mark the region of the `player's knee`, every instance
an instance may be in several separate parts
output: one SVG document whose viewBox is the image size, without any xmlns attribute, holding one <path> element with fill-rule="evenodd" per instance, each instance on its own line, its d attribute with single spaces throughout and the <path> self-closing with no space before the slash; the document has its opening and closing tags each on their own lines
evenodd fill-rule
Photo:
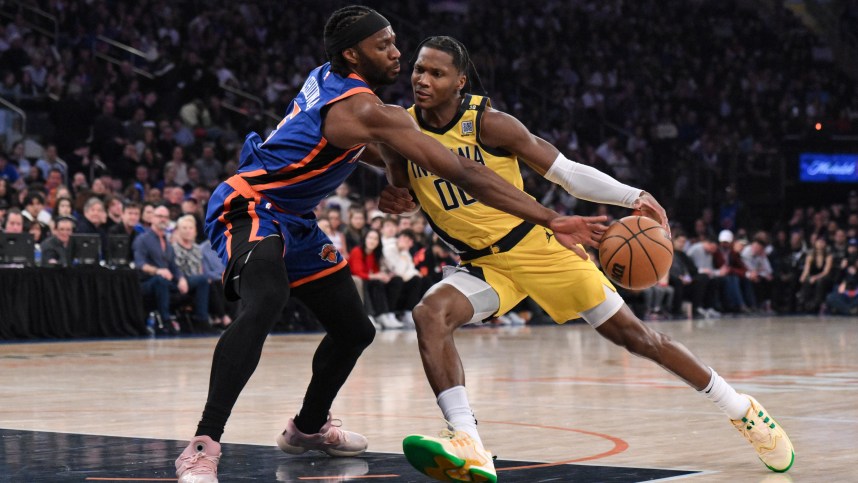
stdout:
<svg viewBox="0 0 858 483">
<path fill-rule="evenodd" d="M 354 335 L 352 338 L 352 344 L 361 351 L 370 345 L 373 341 L 376 333 L 376 329 L 370 321 L 368 317 L 364 316 L 362 320 L 355 329 Z"/>
<path fill-rule="evenodd" d="M 413 309 L 412 313 L 418 333 L 436 332 L 444 330 L 448 327 L 445 321 L 446 310 L 442 305 L 431 299 L 427 299 L 422 301 Z"/>
</svg>

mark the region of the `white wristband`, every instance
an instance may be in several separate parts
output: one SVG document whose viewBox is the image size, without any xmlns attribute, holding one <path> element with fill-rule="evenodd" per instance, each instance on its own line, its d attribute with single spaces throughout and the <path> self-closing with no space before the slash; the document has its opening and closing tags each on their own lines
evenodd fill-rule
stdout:
<svg viewBox="0 0 858 483">
<path fill-rule="evenodd" d="M 592 167 L 575 162 L 570 160 L 560 153 L 550 168 L 546 173 L 545 178 L 559 185 L 576 198 L 599 203 L 610 204 L 632 208 L 635 201 L 640 197 L 643 190 L 631 187 L 620 182 L 608 175 Z"/>
</svg>

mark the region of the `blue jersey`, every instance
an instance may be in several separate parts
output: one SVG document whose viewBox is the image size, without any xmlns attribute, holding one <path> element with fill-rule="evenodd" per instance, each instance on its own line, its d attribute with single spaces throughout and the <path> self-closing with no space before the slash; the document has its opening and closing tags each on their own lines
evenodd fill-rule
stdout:
<svg viewBox="0 0 858 483">
<path fill-rule="evenodd" d="M 343 77 L 331 71 L 330 63 L 326 63 L 311 72 L 298 95 L 290 104 L 285 117 L 264 142 L 256 132 L 247 136 L 241 153 L 238 173 L 250 186 L 283 211 L 290 213 L 303 214 L 311 212 L 322 199 L 337 188 L 354 170 L 358 156 L 365 146 L 359 145 L 344 149 L 331 145 L 322 134 L 323 116 L 326 107 L 349 96 L 360 93 L 373 93 L 366 82 L 355 74 Z"/>
</svg>

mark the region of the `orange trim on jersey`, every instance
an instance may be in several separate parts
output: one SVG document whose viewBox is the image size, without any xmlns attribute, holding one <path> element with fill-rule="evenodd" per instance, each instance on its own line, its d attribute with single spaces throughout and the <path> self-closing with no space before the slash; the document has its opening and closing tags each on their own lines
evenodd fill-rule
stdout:
<svg viewBox="0 0 858 483">
<path fill-rule="evenodd" d="M 290 283 L 290 287 L 293 288 L 310 282 L 324 277 L 333 273 L 347 266 L 347 261 L 344 259 L 336 265 L 321 271 L 309 276 L 305 277 Z"/>
<path fill-rule="evenodd" d="M 268 171 L 263 169 L 258 169 L 260 170 L 256 170 L 248 172 L 239 173 L 237 174 L 238 176 L 247 177 L 251 177 L 256 176 L 263 175 L 268 173 Z"/>
<path fill-rule="evenodd" d="M 258 241 L 264 238 L 258 235 L 259 227 L 259 219 L 258 215 L 255 210 L 256 204 L 255 202 L 251 201 L 248 206 L 248 213 L 251 218 L 252 222 L 251 232 L 249 236 L 249 241 Z"/>
<path fill-rule="evenodd" d="M 347 97 L 349 97 L 355 94 L 362 93 L 367 93 L 375 95 L 375 93 L 370 89 L 366 87 L 356 87 L 349 90 L 337 97 L 327 102 L 326 105 L 331 104 Z"/>
<path fill-rule="evenodd" d="M 279 181 L 253 186 L 253 190 L 262 191 L 269 189 L 274 189 L 292 185 L 306 179 L 314 177 L 323 172 L 326 171 L 339 162 L 351 153 L 364 147 L 364 145 L 359 145 L 346 151 L 340 156 L 336 158 L 326 165 L 318 169 L 308 172 L 296 177 L 285 180 Z"/>
<path fill-rule="evenodd" d="M 247 181 L 241 175 L 234 175 L 226 180 L 227 184 L 244 197 L 257 203 L 261 202 L 260 194 L 251 187 Z"/>
<path fill-rule="evenodd" d="M 322 137 L 318 144 L 300 161 L 296 163 L 289 165 L 277 171 L 276 173 L 283 173 L 291 171 L 299 168 L 304 166 L 314 159 L 318 154 L 327 144 L 327 138 Z"/>
<path fill-rule="evenodd" d="M 361 81 L 368 84 L 365 79 L 358 74 L 354 72 L 352 72 L 346 77 L 349 78 Z"/>
<path fill-rule="evenodd" d="M 226 239 L 226 246 L 228 257 L 231 257 L 231 244 L 232 236 L 231 232 L 232 228 L 232 224 L 226 220 L 226 214 L 230 211 L 231 207 L 231 203 L 233 199 L 237 197 L 240 193 L 236 191 L 226 198 L 224 202 L 224 209 L 222 213 L 218 218 L 218 220 L 225 225 L 227 229 L 225 233 Z"/>
</svg>

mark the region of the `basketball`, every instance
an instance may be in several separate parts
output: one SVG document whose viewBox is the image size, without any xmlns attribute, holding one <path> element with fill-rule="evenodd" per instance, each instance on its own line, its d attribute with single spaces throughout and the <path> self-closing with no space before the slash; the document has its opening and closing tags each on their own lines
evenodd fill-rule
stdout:
<svg viewBox="0 0 858 483">
<path fill-rule="evenodd" d="M 641 216 L 627 216 L 613 223 L 605 233 L 600 243 L 599 256 L 603 271 L 611 281 L 622 287 L 633 290 L 640 290 L 653 286 L 669 272 L 673 256 L 673 244 L 667 233 L 658 222 L 650 218 Z"/>
</svg>

